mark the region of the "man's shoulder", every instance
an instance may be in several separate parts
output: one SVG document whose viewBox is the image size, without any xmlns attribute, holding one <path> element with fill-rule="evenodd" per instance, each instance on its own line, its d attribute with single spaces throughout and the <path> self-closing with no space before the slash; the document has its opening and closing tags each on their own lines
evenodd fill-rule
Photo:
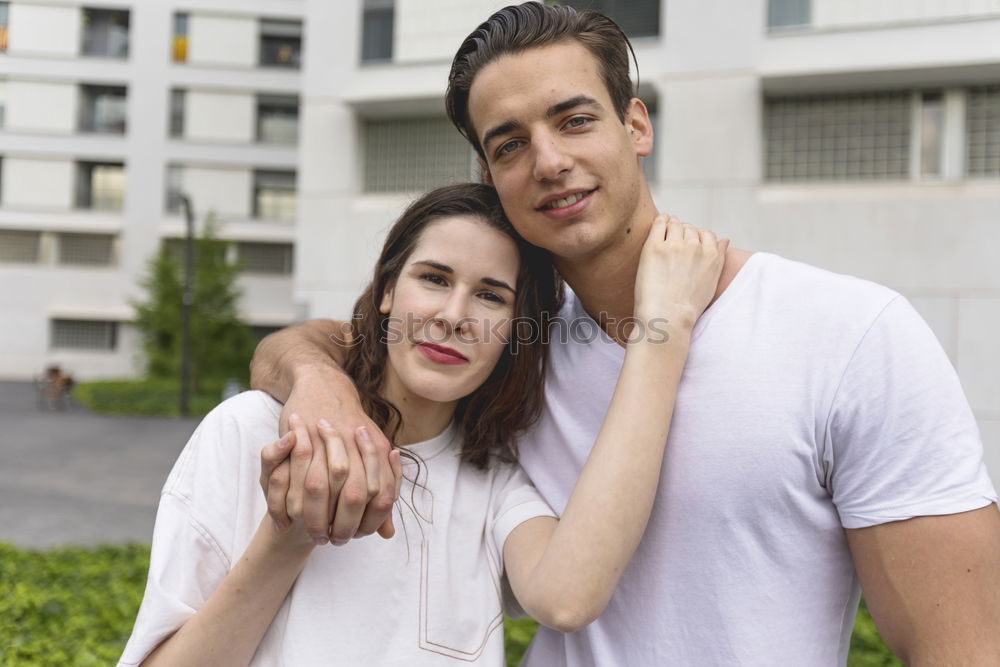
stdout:
<svg viewBox="0 0 1000 667">
<path fill-rule="evenodd" d="M 785 298 L 798 298 L 828 308 L 846 306 L 855 310 L 866 305 L 879 308 L 899 297 L 899 293 L 888 287 L 864 278 L 837 272 L 771 253 L 758 252 L 753 254 L 746 264 L 754 266 L 754 277 L 759 289 L 765 292 L 778 294 Z"/>
</svg>

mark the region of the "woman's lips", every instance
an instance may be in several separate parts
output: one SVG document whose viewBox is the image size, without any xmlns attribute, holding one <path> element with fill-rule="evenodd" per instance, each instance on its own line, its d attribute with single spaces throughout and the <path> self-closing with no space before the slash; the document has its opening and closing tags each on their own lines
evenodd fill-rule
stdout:
<svg viewBox="0 0 1000 667">
<path fill-rule="evenodd" d="M 456 365 L 468 363 L 468 360 L 453 349 L 425 342 L 417 344 L 417 349 L 428 359 L 436 363 L 447 365 Z"/>
</svg>

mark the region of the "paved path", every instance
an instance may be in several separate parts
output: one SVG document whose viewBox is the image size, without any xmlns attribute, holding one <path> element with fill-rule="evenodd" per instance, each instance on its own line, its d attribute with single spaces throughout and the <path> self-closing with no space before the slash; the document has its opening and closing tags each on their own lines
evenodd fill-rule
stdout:
<svg viewBox="0 0 1000 667">
<path fill-rule="evenodd" d="M 31 383 L 0 383 L 0 539 L 23 546 L 42 547 L 65 544 L 94 544 L 133 541 L 150 542 L 159 492 L 172 465 L 199 420 L 193 419 L 93 416 L 77 405 L 64 412 L 39 410 Z"/>
</svg>

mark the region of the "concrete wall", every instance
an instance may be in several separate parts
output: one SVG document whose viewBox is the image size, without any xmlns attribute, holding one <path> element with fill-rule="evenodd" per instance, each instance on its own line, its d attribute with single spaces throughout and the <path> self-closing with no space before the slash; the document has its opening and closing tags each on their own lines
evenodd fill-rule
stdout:
<svg viewBox="0 0 1000 667">
<path fill-rule="evenodd" d="M 50 133 L 70 134 L 76 130 L 78 113 L 78 89 L 74 83 L 32 81 L 13 79 L 7 82 L 7 102 L 5 111 L 4 128 L 9 130 Z"/>
<path fill-rule="evenodd" d="M 9 5 L 9 41 L 8 52 L 13 55 L 34 55 L 72 57 L 79 53 L 82 39 L 81 27 L 82 23 L 82 12 L 79 6 L 36 5 L 12 1 Z"/>
<path fill-rule="evenodd" d="M 213 210 L 220 218 L 231 217 L 250 217 L 250 204 L 252 181 L 252 171 L 243 168 L 200 167 L 188 166 L 183 168 L 182 177 L 183 188 L 191 199 L 196 211 L 203 215 Z"/>
<path fill-rule="evenodd" d="M 959 20 L 1000 14 L 1000 6 L 993 0 L 923 0 L 917 3 L 910 0 L 881 0 L 874 2 L 867 0 L 812 0 L 812 28 L 838 28 L 857 27 L 872 24 L 923 21 Z"/>
<path fill-rule="evenodd" d="M 188 53 L 188 63 L 199 65 L 216 65 L 250 67 L 256 65 L 258 54 L 258 24 L 256 19 L 248 16 L 214 15 L 194 13 L 190 15 L 189 24 Z"/>
<path fill-rule="evenodd" d="M 235 93 L 195 90 L 188 90 L 186 96 L 184 139 L 195 140 L 246 143 L 254 142 L 255 136 L 256 100 L 254 95 L 243 93 Z"/>
<path fill-rule="evenodd" d="M 52 160 L 17 157 L 5 157 L 3 164 L 3 179 L 2 202 L 3 207 L 20 208 L 67 209 L 72 208 L 74 197 L 75 175 L 73 162 L 68 160 Z"/>
</svg>

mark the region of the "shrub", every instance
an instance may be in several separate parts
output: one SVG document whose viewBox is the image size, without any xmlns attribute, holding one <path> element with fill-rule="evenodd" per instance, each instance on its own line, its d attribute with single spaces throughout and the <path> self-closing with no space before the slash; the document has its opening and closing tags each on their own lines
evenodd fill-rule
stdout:
<svg viewBox="0 0 1000 667">
<path fill-rule="evenodd" d="M 144 545 L 109 546 L 92 549 L 78 547 L 60 548 L 47 551 L 23 550 L 0 542 L 0 665 L 36 665 L 44 667 L 107 665 L 116 662 L 130 633 L 144 589 L 149 557 L 149 547 Z"/>
<path fill-rule="evenodd" d="M 150 378 L 143 380 L 98 381 L 80 384 L 74 390 L 73 395 L 76 401 L 96 413 L 120 415 L 177 416 L 179 412 L 179 382 L 175 379 Z M 197 416 L 204 415 L 220 402 L 223 385 L 222 381 L 204 382 L 200 392 L 191 395 L 189 405 L 191 414 Z"/>
</svg>

